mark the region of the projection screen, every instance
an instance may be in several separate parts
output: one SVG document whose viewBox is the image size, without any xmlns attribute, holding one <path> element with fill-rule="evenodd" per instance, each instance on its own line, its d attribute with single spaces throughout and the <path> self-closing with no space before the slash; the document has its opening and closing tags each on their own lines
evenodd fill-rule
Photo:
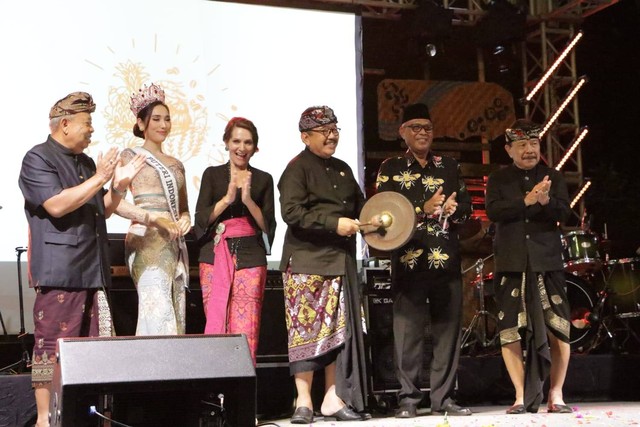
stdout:
<svg viewBox="0 0 640 427">
<path fill-rule="evenodd" d="M 0 49 L 3 65 L 1 88 L 0 116 L 4 119 L 4 150 L 0 172 L 4 184 L 0 196 L 0 219 L 4 227 L 0 248 L 0 308 L 9 332 L 18 330 L 16 247 L 28 246 L 28 230 L 23 208 L 23 199 L 17 184 L 22 157 L 33 145 L 44 142 L 48 134 L 48 112 L 55 101 L 74 91 L 88 91 L 98 105 L 93 117 L 93 143 L 85 152 L 93 157 L 113 146 L 123 149 L 142 143 L 131 132 L 135 119 L 129 108 L 129 96 L 144 84 L 157 83 L 165 88 L 174 126 L 163 150 L 183 161 L 186 168 L 190 209 L 193 215 L 202 173 L 207 166 L 222 164 L 228 159 L 221 138 L 225 124 L 231 117 L 240 116 L 254 120 L 260 135 L 260 150 L 252 159 L 251 164 L 272 174 L 276 183 L 288 161 L 304 148 L 297 127 L 300 114 L 309 105 L 326 104 L 334 108 L 342 130 L 336 156 L 348 162 L 363 183 L 363 164 L 360 122 L 361 98 L 360 20 L 355 14 L 199 0 L 113 0 L 107 1 L 65 0 L 54 2 L 39 0 L 4 4 L 0 16 Z M 279 261 L 285 228 L 278 213 L 277 235 L 269 261 L 272 268 Z M 31 323 L 32 292 L 27 288 L 25 264 L 22 269 L 27 323 Z M 126 233 L 128 221 L 115 216 L 108 220 L 109 233 Z"/>
</svg>

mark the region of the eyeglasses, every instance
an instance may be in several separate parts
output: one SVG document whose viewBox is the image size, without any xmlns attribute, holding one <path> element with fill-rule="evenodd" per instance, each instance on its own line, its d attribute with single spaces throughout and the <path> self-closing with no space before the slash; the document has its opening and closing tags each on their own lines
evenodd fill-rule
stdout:
<svg viewBox="0 0 640 427">
<path fill-rule="evenodd" d="M 323 129 L 311 129 L 306 132 L 315 132 L 320 133 L 325 137 L 329 137 L 332 133 L 336 133 L 334 134 L 339 135 L 341 129 L 337 127 L 333 128 Z"/>
<path fill-rule="evenodd" d="M 433 131 L 433 124 L 427 124 L 423 125 L 417 124 L 414 124 L 405 126 L 406 127 L 416 134 L 420 133 L 421 129 L 428 133 Z"/>
</svg>

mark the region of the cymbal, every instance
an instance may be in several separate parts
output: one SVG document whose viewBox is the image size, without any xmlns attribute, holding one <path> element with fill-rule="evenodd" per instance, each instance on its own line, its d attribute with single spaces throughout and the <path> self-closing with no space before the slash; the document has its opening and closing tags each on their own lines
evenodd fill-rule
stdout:
<svg viewBox="0 0 640 427">
<path fill-rule="evenodd" d="M 416 217 L 412 203 L 404 196 L 398 192 L 387 191 L 375 195 L 368 200 L 362 208 L 359 220 L 363 223 L 360 228 L 364 239 L 369 246 L 382 251 L 392 251 L 402 246 L 408 242 L 414 234 L 417 222 Z M 369 224 L 370 219 L 376 215 L 380 215 L 383 223 L 382 227 L 376 227 Z"/>
</svg>

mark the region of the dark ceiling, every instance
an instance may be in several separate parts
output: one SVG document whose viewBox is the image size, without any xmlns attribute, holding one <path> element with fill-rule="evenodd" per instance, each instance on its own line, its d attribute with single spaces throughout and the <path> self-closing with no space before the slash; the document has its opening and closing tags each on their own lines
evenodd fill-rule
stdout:
<svg viewBox="0 0 640 427">
<path fill-rule="evenodd" d="M 638 151 L 640 139 L 634 126 L 640 122 L 640 18 L 638 2 L 631 0 L 622 1 L 588 18 L 582 27 L 585 36 L 578 46 L 577 55 L 578 71 L 590 77 L 579 97 L 581 124 L 590 126 L 590 133 L 582 144 L 584 177 L 590 177 L 593 184 L 585 196 L 586 209 L 593 215 L 593 225 L 596 231 L 603 232 L 606 222 L 610 240 L 614 243 L 613 252 L 615 257 L 640 255 L 634 253 L 640 245 L 640 167 Z"/>
<path fill-rule="evenodd" d="M 583 175 L 592 180 L 592 186 L 585 195 L 585 206 L 595 232 L 602 234 L 606 227 L 611 244 L 612 258 L 636 256 L 635 251 L 640 245 L 640 164 L 636 150 L 640 142 L 634 126 L 640 119 L 640 20 L 638 2 L 631 0 L 622 1 L 588 17 L 580 27 L 585 33 L 577 48 L 577 74 L 589 76 L 589 81 L 578 95 L 580 124 L 589 126 L 590 132 L 582 144 Z M 478 81 L 477 49 L 482 47 L 486 66 L 485 81 L 498 83 L 510 91 L 516 100 L 522 96 L 522 73 L 517 55 L 512 59 L 509 72 L 498 72 L 499 63 L 491 53 L 492 43 L 481 43 L 487 38 L 476 28 L 456 27 L 440 41 L 438 56 L 428 59 L 421 49 L 426 40 L 416 40 L 409 13 L 404 12 L 405 18 L 395 21 L 371 19 L 363 19 L 363 45 L 364 67 L 371 72 L 365 74 L 364 100 L 365 122 L 365 147 L 367 151 L 400 150 L 399 143 L 382 142 L 377 137 L 376 86 L 384 78 L 391 78 Z M 501 143 L 495 140 L 492 144 L 492 162 L 508 163 Z M 375 161 L 366 171 L 369 181 L 375 173 Z"/>
</svg>

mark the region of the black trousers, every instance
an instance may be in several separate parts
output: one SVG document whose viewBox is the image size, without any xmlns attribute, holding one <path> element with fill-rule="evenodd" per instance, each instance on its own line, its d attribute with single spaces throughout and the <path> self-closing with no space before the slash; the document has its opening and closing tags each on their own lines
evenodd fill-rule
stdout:
<svg viewBox="0 0 640 427">
<path fill-rule="evenodd" d="M 412 279 L 394 282 L 393 323 L 395 357 L 397 377 L 402 387 L 398 395 L 399 405 L 408 404 L 416 405 L 423 399 L 423 394 L 418 387 L 419 374 L 423 364 L 425 331 L 426 322 L 430 321 L 433 344 L 433 354 L 430 370 L 430 401 L 432 410 L 436 412 L 452 402 L 452 393 L 454 389 L 460 353 L 461 312 L 462 308 L 462 280 L 459 272 L 443 271 L 430 271 L 413 274 Z M 430 306 L 427 312 L 427 298 Z"/>
</svg>

